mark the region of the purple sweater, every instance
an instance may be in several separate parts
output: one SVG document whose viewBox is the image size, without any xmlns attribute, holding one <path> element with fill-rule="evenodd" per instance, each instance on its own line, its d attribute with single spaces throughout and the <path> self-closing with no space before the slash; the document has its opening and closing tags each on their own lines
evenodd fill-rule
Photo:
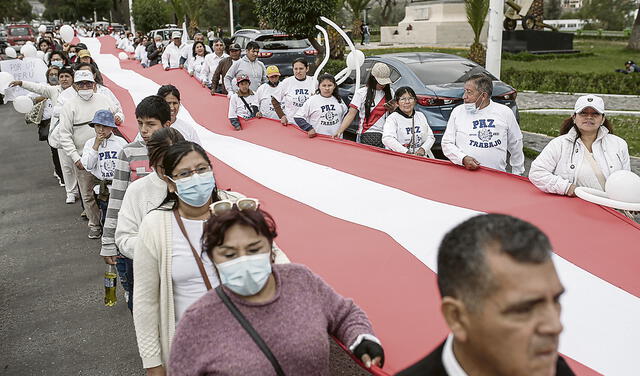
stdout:
<svg viewBox="0 0 640 376">
<path fill-rule="evenodd" d="M 290 264 L 273 264 L 273 271 L 276 282 L 276 295 L 272 300 L 260 304 L 244 302 L 227 290 L 227 294 L 267 344 L 287 375 L 327 375 L 329 371 L 329 333 L 350 347 L 360 334 L 373 334 L 371 325 L 365 313 L 350 299 L 346 299 L 338 294 L 318 276 L 302 265 Z M 189 308 L 180 321 L 172 342 L 169 364 L 170 376 L 217 375 L 276 375 L 272 365 L 219 298 L 215 291 L 211 290 Z"/>
</svg>

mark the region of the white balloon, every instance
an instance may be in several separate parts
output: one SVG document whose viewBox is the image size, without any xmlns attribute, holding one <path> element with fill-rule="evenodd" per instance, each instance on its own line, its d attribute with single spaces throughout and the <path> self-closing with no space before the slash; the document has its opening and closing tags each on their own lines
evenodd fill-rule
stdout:
<svg viewBox="0 0 640 376">
<path fill-rule="evenodd" d="M 129 53 L 133 53 L 135 51 L 133 47 L 134 46 L 127 46 L 125 50 L 125 51 Z"/>
<path fill-rule="evenodd" d="M 38 58 L 42 59 L 44 61 L 45 54 L 44 52 L 39 50 L 38 52 L 37 50 L 37 54 L 36 52 Z"/>
<path fill-rule="evenodd" d="M 15 59 L 17 56 L 16 50 L 12 47 L 8 47 L 5 49 L 5 53 L 7 57 Z"/>
<path fill-rule="evenodd" d="M 26 41 L 25 44 L 27 45 L 31 45 L 35 46 L 35 43 L 32 41 Z"/>
<path fill-rule="evenodd" d="M 351 69 L 356 69 L 360 67 L 363 63 L 365 59 L 365 57 L 364 53 L 360 50 L 355 49 L 357 50 L 352 51 L 348 54 L 346 59 L 347 67 Z"/>
<path fill-rule="evenodd" d="M 35 47 L 31 44 L 26 44 L 21 47 L 20 52 L 24 57 L 37 57 L 37 51 Z"/>
<path fill-rule="evenodd" d="M 625 170 L 618 170 L 611 174 L 607 179 L 605 185 L 605 191 L 611 199 L 619 201 L 640 204 L 640 177 L 631 171 Z"/>
<path fill-rule="evenodd" d="M 38 27 L 38 31 L 41 33 L 47 32 L 46 31 L 47 29 L 45 25 L 41 25 Z"/>
<path fill-rule="evenodd" d="M 63 25 L 60 29 L 60 35 L 63 40 L 69 44 L 72 40 L 74 36 L 74 31 L 72 27 L 68 25 Z"/>
<path fill-rule="evenodd" d="M 4 94 L 4 91 L 8 86 L 10 82 L 14 81 L 14 78 L 10 73 L 6 72 L 0 72 L 0 93 Z"/>
<path fill-rule="evenodd" d="M 32 99 L 28 97 L 23 95 L 24 96 L 19 96 L 14 99 L 13 104 L 14 108 L 17 112 L 25 114 L 31 111 L 33 107 L 33 103 Z"/>
<path fill-rule="evenodd" d="M 128 55 L 124 52 L 120 52 L 118 55 L 119 59 L 122 60 L 126 60 L 128 59 Z"/>
</svg>

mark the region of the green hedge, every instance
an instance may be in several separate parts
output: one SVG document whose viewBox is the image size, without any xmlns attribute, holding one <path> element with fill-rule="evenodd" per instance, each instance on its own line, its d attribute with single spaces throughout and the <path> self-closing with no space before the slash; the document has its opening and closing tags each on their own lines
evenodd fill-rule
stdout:
<svg viewBox="0 0 640 376">
<path fill-rule="evenodd" d="M 327 63 L 322 70 L 322 73 L 326 72 L 331 74 L 335 76 L 338 73 L 345 68 L 346 68 L 346 60 L 336 60 L 330 59 Z"/>
<path fill-rule="evenodd" d="M 640 74 L 602 73 L 578 73 L 535 71 L 530 71 L 510 69 L 505 69 L 501 74 L 501 80 L 507 83 L 520 91 L 525 90 L 546 91 L 599 93 L 606 94 L 621 94 L 640 95 Z"/>
<path fill-rule="evenodd" d="M 556 54 L 534 54 L 527 52 L 515 53 L 517 54 L 511 53 L 503 52 L 502 57 L 503 60 L 524 61 L 550 60 L 559 59 L 563 59 L 580 58 L 585 57 L 594 56 L 594 52 L 580 52 L 576 53 Z"/>
</svg>

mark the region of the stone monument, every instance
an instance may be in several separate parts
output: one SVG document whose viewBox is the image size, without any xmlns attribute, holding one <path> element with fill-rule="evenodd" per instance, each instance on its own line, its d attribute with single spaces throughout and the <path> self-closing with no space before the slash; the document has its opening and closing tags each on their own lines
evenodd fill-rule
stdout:
<svg viewBox="0 0 640 376">
<path fill-rule="evenodd" d="M 405 18 L 396 26 L 381 27 L 381 45 L 406 44 L 421 45 L 441 47 L 467 47 L 473 43 L 474 36 L 472 30 L 467 21 L 464 0 L 432 0 L 412 3 L 405 8 Z M 481 33 L 480 40 L 486 43 L 488 19 Z"/>
</svg>

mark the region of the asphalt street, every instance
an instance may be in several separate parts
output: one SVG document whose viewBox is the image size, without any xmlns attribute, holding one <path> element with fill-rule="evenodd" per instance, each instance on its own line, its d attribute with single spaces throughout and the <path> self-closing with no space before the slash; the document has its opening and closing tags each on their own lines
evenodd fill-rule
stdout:
<svg viewBox="0 0 640 376">
<path fill-rule="evenodd" d="M 0 130 L 3 134 L 0 147 L 0 270 L 0 375 L 20 376 L 25 375 L 145 375 L 138 354 L 132 318 L 124 303 L 122 290 L 118 291 L 118 303 L 113 307 L 104 307 L 103 277 L 105 265 L 99 255 L 100 241 L 87 238 L 87 222 L 80 218 L 81 208 L 79 204 L 65 205 L 65 192 L 54 177 L 50 151 L 46 142 L 38 142 L 36 127 L 26 126 L 22 115 L 15 112 L 10 104 L 0 106 Z M 337 346 L 332 345 L 331 375 L 365 375 Z"/>
</svg>

